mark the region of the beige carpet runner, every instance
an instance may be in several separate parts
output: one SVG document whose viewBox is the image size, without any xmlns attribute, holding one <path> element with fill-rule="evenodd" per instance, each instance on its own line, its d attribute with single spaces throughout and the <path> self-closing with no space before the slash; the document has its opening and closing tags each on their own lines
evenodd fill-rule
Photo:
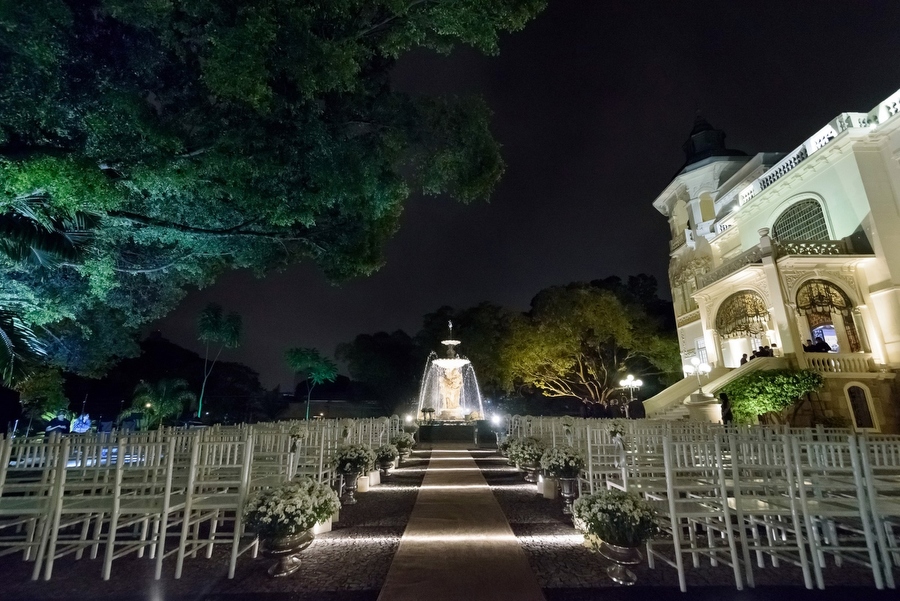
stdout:
<svg viewBox="0 0 900 601">
<path fill-rule="evenodd" d="M 443 444 L 433 450 L 416 503 L 378 599 L 382 601 L 404 601 L 483 600 L 513 599 L 520 601 L 543 601 L 544 597 L 525 555 L 513 533 L 505 516 L 470 453 L 461 445 Z"/>
</svg>

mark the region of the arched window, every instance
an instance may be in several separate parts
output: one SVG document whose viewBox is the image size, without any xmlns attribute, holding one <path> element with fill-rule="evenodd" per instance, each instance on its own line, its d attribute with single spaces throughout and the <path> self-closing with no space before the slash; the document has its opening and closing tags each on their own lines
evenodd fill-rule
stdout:
<svg viewBox="0 0 900 601">
<path fill-rule="evenodd" d="M 726 298 L 720 306 L 716 315 L 715 325 L 717 333 L 723 338 L 758 337 L 768 329 L 769 313 L 765 301 L 758 293 L 751 291 L 741 291 Z"/>
<path fill-rule="evenodd" d="M 857 385 L 849 385 L 846 389 L 846 394 L 852 417 L 854 424 L 855 430 L 876 430 L 877 426 L 873 414 L 873 410 L 867 390 Z"/>
<path fill-rule="evenodd" d="M 774 238 L 781 241 L 796 240 L 828 240 L 829 236 L 824 214 L 821 205 L 816 200 L 806 199 L 792 205 L 780 215 L 773 225 L 772 232 Z"/>
<path fill-rule="evenodd" d="M 806 282 L 798 290 L 796 300 L 798 313 L 806 316 L 811 330 L 811 335 L 815 337 L 828 329 L 834 330 L 835 322 L 835 316 L 840 314 L 850 347 L 849 352 L 859 352 L 861 348 L 860 340 L 855 327 L 852 313 L 853 307 L 851 302 L 845 293 L 829 281 L 814 279 Z M 823 335 L 826 340 L 829 336 Z M 848 349 L 842 349 L 843 353 Z"/>
</svg>

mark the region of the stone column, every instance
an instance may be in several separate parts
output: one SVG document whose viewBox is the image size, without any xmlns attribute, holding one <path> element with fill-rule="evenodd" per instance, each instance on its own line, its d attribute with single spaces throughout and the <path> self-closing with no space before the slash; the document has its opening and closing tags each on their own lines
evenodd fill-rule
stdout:
<svg viewBox="0 0 900 601">
<path fill-rule="evenodd" d="M 772 315 L 774 319 L 776 331 L 781 342 L 781 348 L 785 354 L 795 353 L 800 344 L 792 336 L 780 275 L 776 262 L 775 250 L 769 235 L 769 228 L 762 228 L 758 230 L 760 237 L 759 247 L 762 252 L 762 264 L 770 296 L 768 300 L 772 307 Z"/>
<path fill-rule="evenodd" d="M 831 314 L 832 321 L 838 341 L 841 353 L 851 353 L 850 342 L 846 332 L 846 327 L 843 316 L 840 312 Z"/>
</svg>

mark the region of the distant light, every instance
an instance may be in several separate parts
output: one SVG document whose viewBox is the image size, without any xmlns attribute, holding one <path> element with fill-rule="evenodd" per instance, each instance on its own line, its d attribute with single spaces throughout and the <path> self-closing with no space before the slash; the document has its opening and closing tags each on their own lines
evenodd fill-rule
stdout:
<svg viewBox="0 0 900 601">
<path fill-rule="evenodd" d="M 408 423 L 413 421 L 413 419 L 411 415 L 407 414 L 405 417 L 405 421 L 408 422 Z"/>
<path fill-rule="evenodd" d="M 492 416 L 492 420 L 493 424 L 498 425 L 500 425 L 501 421 L 501 417 L 500 416 L 495 414 L 495 415 Z"/>
<path fill-rule="evenodd" d="M 149 402 L 148 401 L 145 405 L 145 407 L 149 409 L 150 408 L 152 407 L 152 404 Z"/>
</svg>

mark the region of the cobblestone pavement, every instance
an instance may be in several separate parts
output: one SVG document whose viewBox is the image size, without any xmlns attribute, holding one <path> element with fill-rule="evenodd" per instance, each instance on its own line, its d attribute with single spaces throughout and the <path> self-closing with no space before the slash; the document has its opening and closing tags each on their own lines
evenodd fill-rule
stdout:
<svg viewBox="0 0 900 601">
<path fill-rule="evenodd" d="M 412 510 L 427 463 L 429 446 L 425 446 L 381 485 L 357 496 L 359 503 L 344 508 L 332 532 L 320 535 L 302 555 L 304 564 L 298 572 L 285 579 L 271 579 L 264 572 L 271 561 L 246 555 L 238 559 L 235 579 L 226 579 L 228 550 L 217 549 L 212 559 L 187 559 L 183 578 L 174 581 L 174 559 L 165 561 L 162 581 L 153 580 L 153 562 L 128 556 L 115 561 L 110 582 L 100 580 L 101 561 L 85 559 L 76 562 L 69 556 L 58 559 L 51 582 L 30 582 L 31 564 L 22 562 L 19 555 L 0 557 L 0 601 L 49 601 L 82 599 L 86 601 L 231 601 L 372 601 L 376 600 Z M 676 570 L 659 563 L 653 571 L 644 564 L 633 569 L 638 577 L 637 587 L 617 588 L 605 575 L 606 561 L 581 545 L 581 538 L 562 511 L 562 499 L 547 500 L 536 494 L 536 486 L 524 483 L 521 473 L 509 468 L 500 457 L 478 453 L 475 458 L 521 544 L 548 601 L 644 601 L 651 595 L 679 596 Z M 687 568 L 688 595 L 692 601 L 819 601 L 861 595 L 868 601 L 895 601 L 897 591 L 875 591 L 869 569 L 852 564 L 826 569 L 826 591 L 805 591 L 799 570 L 790 565 L 756 571 L 757 590 L 736 592 L 730 567 L 712 567 L 704 560 L 700 568 Z M 506 601 L 495 596 L 490 601 Z"/>
</svg>

